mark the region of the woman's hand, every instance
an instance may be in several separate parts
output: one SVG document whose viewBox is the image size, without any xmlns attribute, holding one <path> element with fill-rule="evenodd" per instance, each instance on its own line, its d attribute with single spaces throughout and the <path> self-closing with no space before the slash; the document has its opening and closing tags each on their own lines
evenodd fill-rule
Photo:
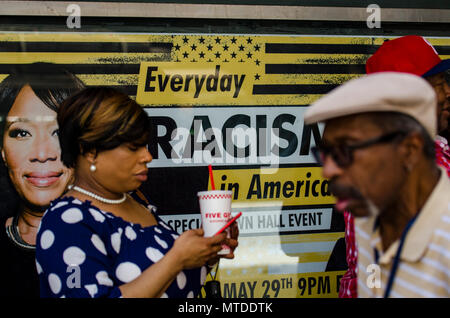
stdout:
<svg viewBox="0 0 450 318">
<path fill-rule="evenodd" d="M 223 244 L 226 240 L 226 234 L 222 233 L 216 236 L 207 238 L 203 237 L 204 233 L 202 229 L 190 230 L 185 232 L 176 239 L 172 247 L 162 259 L 149 267 L 139 276 L 131 282 L 121 285 L 120 289 L 123 297 L 160 297 L 177 276 L 181 270 L 202 267 L 208 260 L 217 255 L 217 252 L 221 250 Z"/>
<path fill-rule="evenodd" d="M 207 263 L 210 267 L 211 266 L 215 265 L 219 260 L 221 258 L 233 259 L 234 257 L 234 252 L 238 245 L 238 242 L 239 230 L 237 222 L 236 221 L 231 224 L 229 228 L 230 234 L 230 238 L 226 238 L 224 241 L 224 244 L 230 247 L 230 253 L 225 255 L 215 255 L 210 259 L 209 259 Z"/>
<path fill-rule="evenodd" d="M 234 250 L 237 246 L 237 238 L 239 233 L 237 224 L 233 223 L 230 230 L 230 238 L 226 238 L 227 234 L 225 232 L 212 237 L 203 237 L 204 233 L 202 229 L 189 230 L 180 235 L 175 241 L 174 244 L 167 254 L 159 261 L 146 269 L 142 274 L 132 281 L 119 286 L 123 297 L 160 297 L 177 276 L 181 270 L 200 267 L 206 264 L 216 263 L 219 259 L 218 253 L 222 248 L 222 244 L 227 244 L 231 249 L 230 254 L 219 257 L 234 258 Z"/>
<path fill-rule="evenodd" d="M 212 237 L 203 237 L 204 233 L 203 229 L 195 229 L 186 231 L 179 237 L 176 239 L 174 245 L 171 250 L 172 253 L 176 254 L 179 261 L 183 269 L 188 269 L 203 266 L 206 262 L 212 258 L 217 257 L 217 253 L 222 249 L 222 244 L 227 243 L 226 232 Z"/>
</svg>

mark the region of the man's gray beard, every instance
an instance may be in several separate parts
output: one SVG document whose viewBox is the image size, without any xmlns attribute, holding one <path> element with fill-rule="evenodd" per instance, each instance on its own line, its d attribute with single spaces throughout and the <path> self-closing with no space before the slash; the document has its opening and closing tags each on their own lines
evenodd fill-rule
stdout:
<svg viewBox="0 0 450 318">
<path fill-rule="evenodd" d="M 366 206 L 367 204 L 369 214 L 368 217 L 378 217 L 380 213 L 379 214 L 380 210 L 370 199 L 366 199 Z"/>
</svg>

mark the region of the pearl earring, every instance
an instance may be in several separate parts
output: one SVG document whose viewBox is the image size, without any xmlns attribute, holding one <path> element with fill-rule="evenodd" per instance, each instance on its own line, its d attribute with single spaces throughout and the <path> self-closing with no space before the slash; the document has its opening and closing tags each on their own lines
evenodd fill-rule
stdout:
<svg viewBox="0 0 450 318">
<path fill-rule="evenodd" d="M 95 172 L 97 168 L 96 168 L 95 164 L 91 164 L 90 166 L 90 170 L 91 172 Z"/>
</svg>

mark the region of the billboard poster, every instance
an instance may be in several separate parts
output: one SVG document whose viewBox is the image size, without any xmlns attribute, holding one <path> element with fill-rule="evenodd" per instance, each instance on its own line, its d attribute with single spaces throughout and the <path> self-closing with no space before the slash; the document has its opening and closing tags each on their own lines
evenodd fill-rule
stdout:
<svg viewBox="0 0 450 318">
<path fill-rule="evenodd" d="M 340 279 L 346 270 L 335 259 L 345 260 L 345 245 L 336 244 L 344 238 L 344 218 L 333 209 L 334 198 L 329 194 L 328 181 L 321 176 L 321 168 L 315 161 L 309 149 L 320 140 L 323 126 L 304 126 L 303 115 L 309 104 L 341 83 L 364 74 L 366 60 L 387 38 L 368 36 L 319 36 L 235 34 L 191 34 L 39 32 L 2 32 L 0 36 L 0 81 L 6 78 L 11 68 L 18 65 L 39 62 L 56 63 L 74 74 L 88 86 L 105 85 L 121 89 L 144 107 L 152 123 L 150 150 L 154 160 L 149 164 L 149 179 L 140 189 L 157 208 L 160 216 L 178 232 L 201 226 L 197 192 L 211 189 L 207 165 L 212 164 L 216 189 L 233 190 L 232 209 L 234 213 L 242 211 L 243 215 L 238 222 L 240 230 L 239 244 L 233 260 L 221 260 L 217 276 L 221 283 L 222 296 L 228 298 L 297 297 L 337 297 Z M 449 52 L 450 38 L 427 38 L 439 52 Z"/>
</svg>

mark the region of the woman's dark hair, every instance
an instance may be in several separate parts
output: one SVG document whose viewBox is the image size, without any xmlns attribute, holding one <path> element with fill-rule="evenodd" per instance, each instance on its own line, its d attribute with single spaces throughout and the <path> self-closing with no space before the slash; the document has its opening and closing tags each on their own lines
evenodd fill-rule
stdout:
<svg viewBox="0 0 450 318">
<path fill-rule="evenodd" d="M 115 148 L 124 143 L 130 143 L 138 147 L 147 145 L 149 140 L 149 118 L 144 109 L 127 95 L 113 88 L 99 86 L 86 88 L 67 99 L 61 106 L 57 116 L 59 128 L 59 137 L 61 149 L 61 158 L 64 165 L 70 168 L 75 167 L 78 156 L 93 151 L 97 153 Z"/>
<path fill-rule="evenodd" d="M 3 146 L 3 136 L 6 122 L 6 118 L 19 93 L 24 86 L 29 85 L 38 98 L 48 107 L 56 112 L 63 101 L 72 94 L 84 88 L 83 82 L 74 75 L 56 64 L 40 62 L 36 63 L 19 65 L 11 69 L 8 76 L 0 83 L 0 150 Z M 21 200 L 10 180 L 6 166 L 0 155 L 0 197 L 0 215 L 11 216 L 17 212 Z"/>
</svg>

